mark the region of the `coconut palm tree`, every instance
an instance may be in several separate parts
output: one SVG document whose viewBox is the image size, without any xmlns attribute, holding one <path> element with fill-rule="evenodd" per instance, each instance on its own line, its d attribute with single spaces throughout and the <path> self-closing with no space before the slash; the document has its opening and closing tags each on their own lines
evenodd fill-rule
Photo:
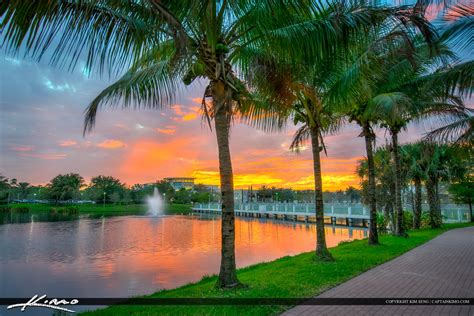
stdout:
<svg viewBox="0 0 474 316">
<path fill-rule="evenodd" d="M 285 2 L 263 1 L 190 0 L 184 1 L 153 0 L 135 1 L 89 0 L 71 2 L 66 0 L 33 2 L 13 0 L 1 6 L 2 30 L 7 50 L 17 52 L 23 48 L 31 56 L 38 59 L 45 57 L 48 49 L 52 47 L 51 65 L 65 66 L 72 70 L 81 58 L 86 58 L 86 68 L 91 73 L 115 75 L 123 74 L 117 81 L 102 91 L 86 109 L 85 132 L 93 128 L 98 110 L 103 106 L 143 108 L 160 108 L 172 104 L 181 82 L 189 84 L 198 79 L 205 83 L 202 110 L 210 128 L 212 119 L 217 140 L 222 200 L 222 230 L 221 263 L 218 281 L 218 287 L 229 288 L 239 285 L 235 266 L 233 177 L 229 141 L 229 131 L 233 118 L 247 112 L 248 117 L 259 117 L 259 111 L 252 110 L 254 101 L 246 86 L 247 82 L 246 74 L 250 73 L 248 59 L 259 50 L 277 51 L 288 60 L 298 56 L 309 61 L 322 52 L 330 52 L 334 42 L 344 39 L 350 29 L 383 20 L 397 12 L 396 18 L 409 21 L 413 17 L 406 11 L 335 2 L 313 1 L 291 1 Z"/>
</svg>

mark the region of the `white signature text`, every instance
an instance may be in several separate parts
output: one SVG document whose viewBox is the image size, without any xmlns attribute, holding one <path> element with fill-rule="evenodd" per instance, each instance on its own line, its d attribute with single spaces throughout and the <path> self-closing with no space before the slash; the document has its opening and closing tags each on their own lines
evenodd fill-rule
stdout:
<svg viewBox="0 0 474 316">
<path fill-rule="evenodd" d="M 28 302 L 24 303 L 9 305 L 6 309 L 21 308 L 22 313 L 28 307 L 41 307 L 70 312 L 74 313 L 75 311 L 59 306 L 57 305 L 74 305 L 80 302 L 76 299 L 72 299 L 70 302 L 64 299 L 59 300 L 54 298 L 55 299 L 47 299 L 47 295 L 37 296 L 39 295 L 34 295 Z"/>
</svg>

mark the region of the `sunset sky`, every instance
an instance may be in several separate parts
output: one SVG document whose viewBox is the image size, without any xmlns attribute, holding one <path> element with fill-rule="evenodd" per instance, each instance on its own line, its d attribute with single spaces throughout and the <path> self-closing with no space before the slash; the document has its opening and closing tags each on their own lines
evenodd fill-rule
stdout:
<svg viewBox="0 0 474 316">
<path fill-rule="evenodd" d="M 207 184 L 219 184 L 216 141 L 213 133 L 203 123 L 198 110 L 203 88 L 199 83 L 187 89 L 183 87 L 183 92 L 174 105 L 164 110 L 106 110 L 99 113 L 96 129 L 86 137 L 82 137 L 83 111 L 93 97 L 110 83 L 105 79 L 89 78 L 80 66 L 72 73 L 34 62 L 2 55 L 0 59 L 1 75 L 1 113 L 0 117 L 1 153 L 0 171 L 4 176 L 36 184 L 44 184 L 59 173 L 79 172 L 88 182 L 92 176 L 102 174 L 117 177 L 128 184 L 152 182 L 165 177 L 190 176 L 197 178 L 197 182 Z M 312 166 L 310 149 L 305 149 L 298 156 L 288 150 L 295 127 L 290 124 L 286 130 L 276 134 L 268 134 L 242 124 L 236 124 L 231 131 L 231 146 L 236 188 L 265 185 L 300 189 L 312 188 Z M 323 158 L 324 190 L 342 189 L 350 185 L 358 185 L 359 180 L 354 173 L 356 162 L 364 156 L 364 143 L 357 126 L 348 125 L 340 134 L 327 138 L 328 156 Z M 378 140 L 379 145 L 385 143 L 383 131 Z M 409 138 L 416 138 L 419 134 L 415 133 Z"/>
<path fill-rule="evenodd" d="M 96 128 L 88 135 L 82 137 L 83 111 L 92 99 L 114 79 L 90 77 L 82 62 L 73 73 L 49 66 L 46 61 L 39 63 L 0 53 L 0 173 L 5 176 L 34 184 L 44 184 L 58 174 L 73 172 L 81 174 L 88 182 L 93 175 L 109 175 L 119 178 L 128 185 L 152 182 L 165 177 L 194 176 L 198 183 L 219 184 L 217 152 L 215 136 L 203 122 L 199 111 L 204 85 L 199 83 L 187 88 L 183 86 L 181 94 L 172 107 L 161 110 L 106 110 L 99 113 Z M 297 155 L 288 150 L 295 127 L 290 123 L 286 130 L 273 134 L 268 134 L 237 122 L 231 130 L 231 149 L 234 173 L 234 181 L 237 188 L 265 185 L 298 189 L 308 189 L 313 187 L 312 160 L 309 148 Z M 350 185 L 357 186 L 360 181 L 354 173 L 357 162 L 365 153 L 363 138 L 359 137 L 360 131 L 356 125 L 347 125 L 339 134 L 326 138 L 328 157 L 323 157 L 322 164 L 324 190 L 343 189 Z M 427 131 L 426 126 L 413 126 L 401 135 L 401 142 L 414 141 Z M 381 129 L 378 133 L 377 144 L 384 144 L 386 134 Z"/>
</svg>

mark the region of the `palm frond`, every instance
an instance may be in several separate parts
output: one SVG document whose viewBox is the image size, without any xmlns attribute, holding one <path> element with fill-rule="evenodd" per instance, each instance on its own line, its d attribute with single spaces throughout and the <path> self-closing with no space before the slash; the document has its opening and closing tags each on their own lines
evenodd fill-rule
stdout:
<svg viewBox="0 0 474 316">
<path fill-rule="evenodd" d="M 425 136 L 425 140 L 430 141 L 436 141 L 442 143 L 452 143 L 462 145 L 474 144 L 474 116 L 470 115 L 472 116 L 465 117 L 445 126 L 436 129 L 430 132 Z"/>
<path fill-rule="evenodd" d="M 102 91 L 90 104 L 86 110 L 84 125 L 84 134 L 93 128 L 98 110 L 103 106 L 117 107 L 122 104 L 122 108 L 161 108 L 170 104 L 174 101 L 176 92 L 179 91 L 180 78 L 182 74 L 176 64 L 172 63 L 174 52 L 168 49 L 168 54 L 165 54 L 165 50 L 161 50 L 159 54 L 155 54 L 156 58 L 152 60 L 147 60 L 151 56 L 146 56 L 132 67 L 117 81 Z"/>
<path fill-rule="evenodd" d="M 71 69 L 75 67 L 79 58 L 86 57 L 86 67 L 92 71 L 97 70 L 100 74 L 105 70 L 115 74 L 119 73 L 139 56 L 143 50 L 162 40 L 166 33 L 157 32 L 160 28 L 159 23 L 154 17 L 149 5 L 145 2 L 119 1 L 110 0 L 48 1 L 27 1 L 13 0 L 2 6 L 1 23 L 3 38 L 2 46 L 9 52 L 16 53 L 23 51 L 28 55 L 39 60 L 44 57 L 47 50 L 53 48 L 52 53 L 49 57 L 51 64 Z"/>
<path fill-rule="evenodd" d="M 442 35 L 441 33 L 442 38 L 448 40 L 453 45 L 455 49 L 470 52 L 474 49 L 474 6 L 471 2 L 465 4 L 459 3 L 447 8 L 443 16 Z"/>
<path fill-rule="evenodd" d="M 297 153 L 301 152 L 300 151 L 302 146 L 309 140 L 311 136 L 311 132 L 309 126 L 305 125 L 301 126 L 295 133 L 291 144 L 289 148 Z"/>
</svg>

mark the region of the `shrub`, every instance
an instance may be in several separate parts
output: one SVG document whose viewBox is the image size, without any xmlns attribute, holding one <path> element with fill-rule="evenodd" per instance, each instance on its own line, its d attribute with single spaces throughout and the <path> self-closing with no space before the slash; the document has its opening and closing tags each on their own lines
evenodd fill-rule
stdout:
<svg viewBox="0 0 474 316">
<path fill-rule="evenodd" d="M 387 233 L 388 231 L 387 227 L 388 225 L 388 221 L 382 213 L 377 213 L 377 228 L 379 233 Z"/>
<path fill-rule="evenodd" d="M 429 227 L 430 225 L 430 219 L 429 212 L 422 212 L 420 220 L 420 227 L 424 228 L 425 227 Z"/>
<path fill-rule="evenodd" d="M 9 212 L 11 211 L 11 207 L 9 206 L 0 206 L 0 213 L 5 212 Z"/>
<path fill-rule="evenodd" d="M 69 206 L 67 207 L 66 207 L 64 211 L 66 211 L 64 212 L 70 215 L 77 215 L 79 212 L 79 208 L 74 206 Z"/>
<path fill-rule="evenodd" d="M 403 226 L 404 230 L 408 230 L 413 228 L 413 213 L 409 211 L 403 211 Z"/>
<path fill-rule="evenodd" d="M 13 211 L 19 213 L 28 213 L 30 210 L 30 208 L 25 206 L 18 206 L 20 207 L 15 207 L 11 209 Z"/>
</svg>

